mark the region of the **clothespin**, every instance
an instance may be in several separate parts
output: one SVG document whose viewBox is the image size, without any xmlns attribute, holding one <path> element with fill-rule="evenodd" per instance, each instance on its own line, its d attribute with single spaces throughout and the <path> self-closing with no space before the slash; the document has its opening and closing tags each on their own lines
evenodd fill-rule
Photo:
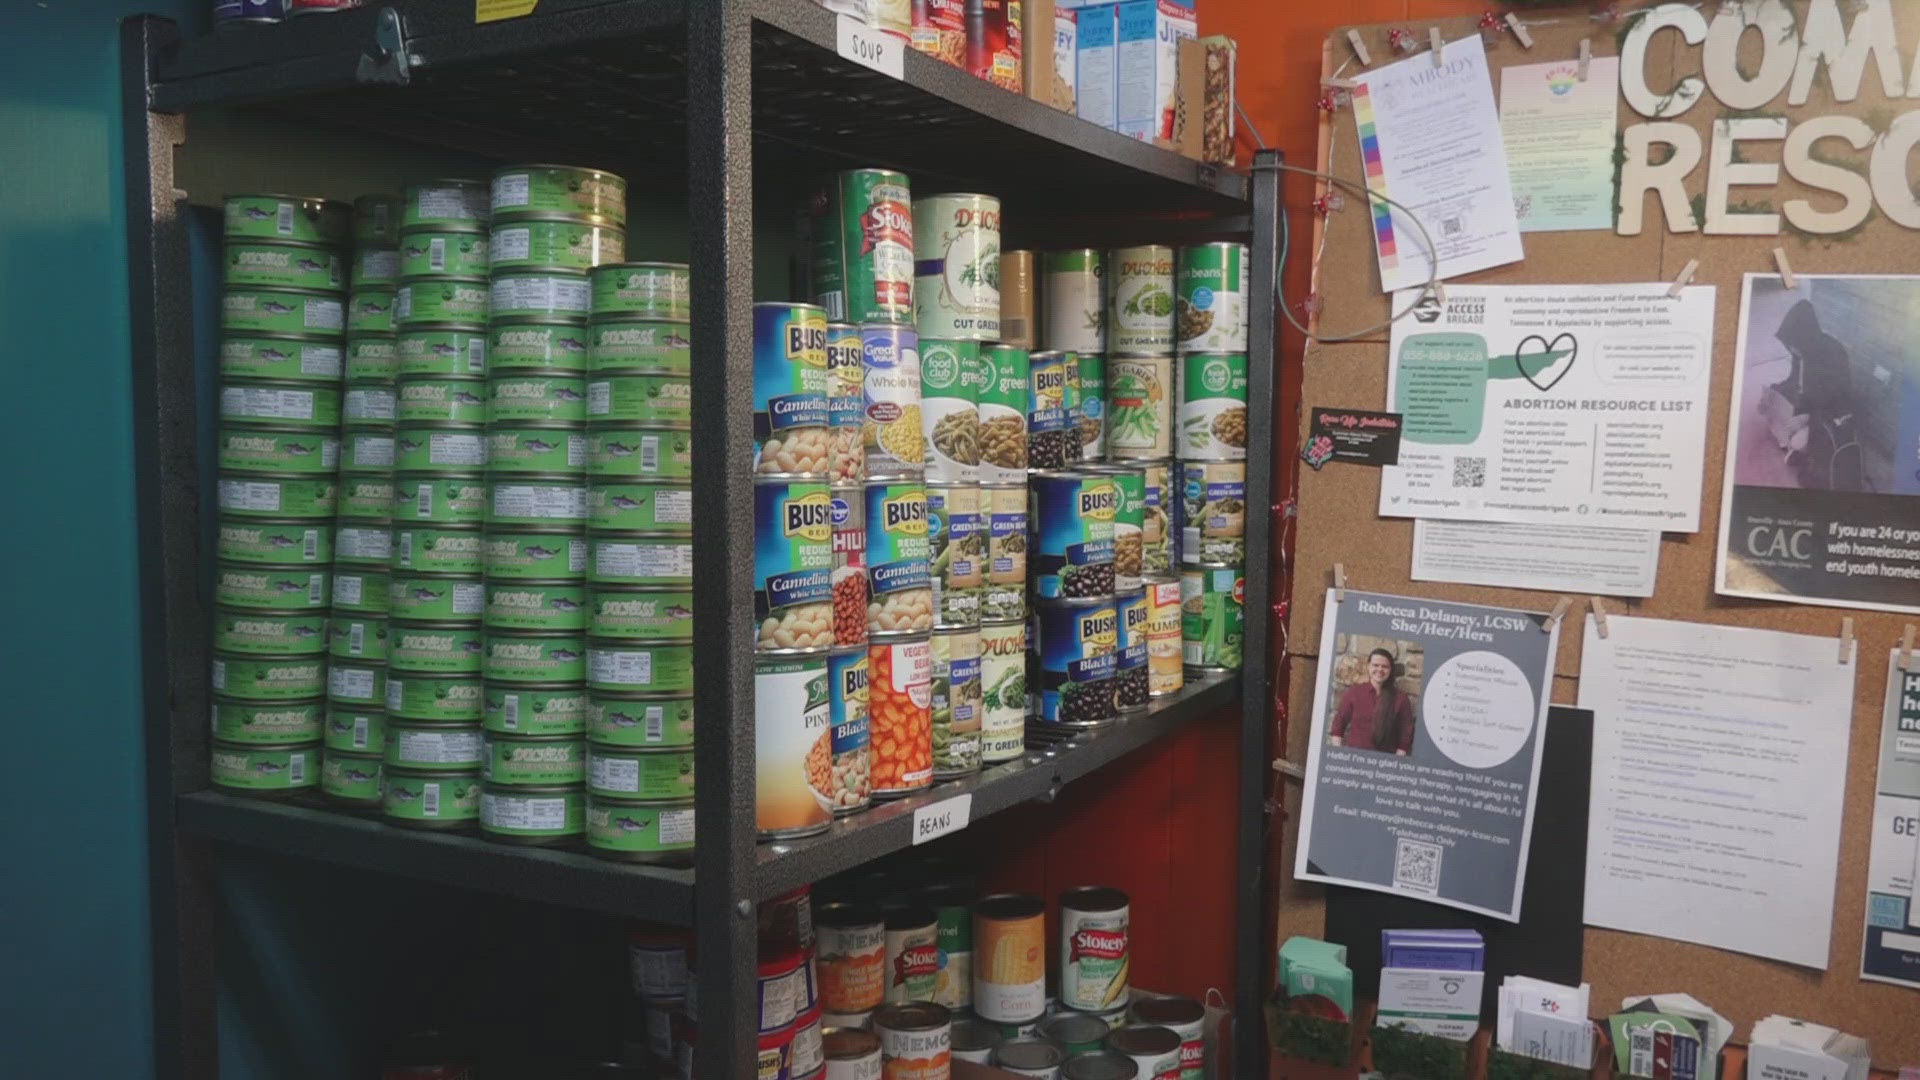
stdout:
<svg viewBox="0 0 1920 1080">
<path fill-rule="evenodd" d="M 1359 83 L 1355 80 L 1339 77 L 1328 77 L 1321 80 L 1323 86 L 1335 89 L 1350 91 L 1358 87 Z"/>
<path fill-rule="evenodd" d="M 1441 32 L 1437 25 L 1429 28 L 1429 40 L 1434 68 L 1440 68 L 1443 63 L 1443 44 Z"/>
<path fill-rule="evenodd" d="M 1446 300 L 1446 290 L 1444 281 L 1436 279 L 1432 283 L 1430 291 L 1436 302 L 1444 305 Z"/>
<path fill-rule="evenodd" d="M 1505 17 L 1505 22 L 1519 41 L 1523 49 L 1530 49 L 1534 46 L 1531 36 L 1524 23 L 1523 24 L 1515 13 L 1508 12 Z"/>
<path fill-rule="evenodd" d="M 1339 211 L 1345 208 L 1345 196 L 1337 189 L 1329 189 L 1314 200 L 1312 205 L 1317 212 L 1324 215 Z"/>
<path fill-rule="evenodd" d="M 1336 562 L 1333 566 L 1334 598 L 1336 603 L 1344 603 L 1346 584 L 1346 576 L 1343 564 Z"/>
<path fill-rule="evenodd" d="M 1790 291 L 1798 288 L 1795 277 L 1783 247 L 1776 246 L 1772 251 L 1774 260 L 1785 287 Z"/>
<path fill-rule="evenodd" d="M 1582 39 L 1579 46 L 1577 75 L 1578 81 L 1583 82 L 1588 81 L 1592 56 L 1592 50 L 1591 39 Z"/>
<path fill-rule="evenodd" d="M 1272 763 L 1273 770 L 1287 777 L 1303 782 L 1306 778 L 1305 770 L 1299 765 L 1284 759 L 1275 759 Z"/>
<path fill-rule="evenodd" d="M 1897 667 L 1904 672 L 1913 670 L 1913 649 L 1915 638 L 1915 625 L 1910 623 L 1905 625 L 1902 636 L 1900 649 L 1897 661 Z"/>
<path fill-rule="evenodd" d="M 1371 66 L 1371 58 L 1364 42 L 1356 29 L 1348 29 L 1347 38 L 1354 53 L 1363 67 Z"/>
<path fill-rule="evenodd" d="M 1838 658 L 1838 662 L 1844 665 L 1852 659 L 1855 633 L 1854 628 L 1854 619 L 1850 617 L 1843 617 Z"/>
<path fill-rule="evenodd" d="M 1570 598 L 1563 596 L 1556 603 L 1542 627 L 1543 632 L 1550 632 L 1559 625 L 1570 607 L 1572 602 Z"/>
<path fill-rule="evenodd" d="M 1601 598 L 1595 596 L 1588 599 L 1595 622 L 1597 634 L 1604 641 L 1608 636 L 1607 610 Z"/>
<path fill-rule="evenodd" d="M 1415 44 L 1416 39 L 1411 31 L 1404 28 L 1396 27 L 1388 30 L 1388 39 L 1390 48 L 1397 52 L 1412 52 Z"/>
<path fill-rule="evenodd" d="M 1690 259 L 1685 265 L 1669 289 L 1668 296 L 1677 298 L 1690 283 L 1699 267 L 1699 259 Z"/>
</svg>

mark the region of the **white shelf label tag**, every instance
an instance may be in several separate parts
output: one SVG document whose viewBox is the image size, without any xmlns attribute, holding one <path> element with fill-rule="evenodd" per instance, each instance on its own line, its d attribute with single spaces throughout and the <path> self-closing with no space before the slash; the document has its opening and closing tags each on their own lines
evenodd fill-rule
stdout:
<svg viewBox="0 0 1920 1080">
<path fill-rule="evenodd" d="M 903 78 L 904 42 L 899 38 L 888 34 L 852 16 L 841 14 L 837 18 L 837 51 L 841 57 L 898 79 Z"/>
<path fill-rule="evenodd" d="M 912 844 L 916 845 L 964 829 L 969 823 L 971 800 L 971 794 L 967 793 L 925 805 L 916 809 L 913 822 Z"/>
</svg>

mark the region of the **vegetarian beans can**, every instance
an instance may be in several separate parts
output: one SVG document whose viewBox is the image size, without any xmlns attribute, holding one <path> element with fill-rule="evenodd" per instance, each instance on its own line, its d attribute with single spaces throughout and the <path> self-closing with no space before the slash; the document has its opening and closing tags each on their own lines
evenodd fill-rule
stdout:
<svg viewBox="0 0 1920 1080">
<path fill-rule="evenodd" d="M 1181 1038 L 1179 1080 L 1203 1080 L 1206 1073 L 1205 1035 L 1204 1026 L 1206 1011 L 1200 1002 L 1184 997 L 1138 998 L 1132 1002 L 1129 1015 L 1131 1024 L 1162 1027 L 1172 1031 Z"/>
<path fill-rule="evenodd" d="M 973 1009 L 984 1020 L 1003 1023 L 1023 1023 L 1039 1019 L 1046 1008 L 1045 903 L 1031 894 L 1001 894 L 983 898 L 974 905 Z"/>
<path fill-rule="evenodd" d="M 1024 484 L 984 485 L 981 490 L 981 522 L 985 540 L 984 580 L 981 591 L 980 616 L 983 621 L 1023 620 L 1027 614 L 1028 492 Z"/>
<path fill-rule="evenodd" d="M 1190 566 L 1182 571 L 1182 640 L 1184 665 L 1189 671 L 1205 672 L 1238 670 L 1241 666 L 1244 635 L 1244 575 L 1239 567 Z"/>
<path fill-rule="evenodd" d="M 1109 279 L 1109 351 L 1115 355 L 1135 354 L 1164 355 L 1172 351 L 1174 344 L 1174 261 L 1172 249 L 1157 244 L 1113 250 Z"/>
<path fill-rule="evenodd" d="M 1105 290 L 1105 261 L 1103 252 L 1092 248 L 1048 252 L 1043 255 L 1041 289 L 1046 321 L 1041 343 L 1048 349 L 1075 352 L 1106 353 L 1107 308 Z"/>
<path fill-rule="evenodd" d="M 588 591 L 586 610 L 587 625 L 592 636 L 637 641 L 689 641 L 693 638 L 692 590 L 688 588 L 632 588 L 598 585 Z"/>
<path fill-rule="evenodd" d="M 591 536 L 588 581 L 600 585 L 670 586 L 690 585 L 694 573 L 690 539 L 681 535 L 625 536 L 608 534 Z"/>
<path fill-rule="evenodd" d="M 489 682 L 521 684 L 566 684 L 581 682 L 586 673 L 584 636 L 577 634 L 539 634 L 489 630 L 485 636 L 484 674 Z"/>
<path fill-rule="evenodd" d="M 386 683 L 384 701 L 389 716 L 396 720 L 446 724 L 478 723 L 483 716 L 484 690 L 482 680 L 473 676 L 406 676 L 391 676 Z"/>
<path fill-rule="evenodd" d="M 863 345 L 860 327 L 851 324 L 830 322 L 827 329 L 826 350 L 830 438 L 828 472 L 831 483 L 860 483 L 867 477 L 864 445 L 864 375 L 862 357 Z"/>
<path fill-rule="evenodd" d="M 547 270 L 499 272 L 493 274 L 489 282 L 488 314 L 493 319 L 572 319 L 585 321 L 591 308 L 588 277 L 583 273 Z"/>
<path fill-rule="evenodd" d="M 1112 482 L 1115 494 L 1113 521 L 1114 587 L 1116 591 L 1135 591 L 1142 585 L 1143 533 L 1145 521 L 1145 483 L 1143 470 L 1137 465 L 1094 466 L 1087 470 Z"/>
<path fill-rule="evenodd" d="M 884 1001 L 889 1004 L 931 1001 L 936 986 L 938 965 L 937 920 L 933 910 L 914 905 L 888 908 L 884 914 L 884 932 L 886 953 Z"/>
<path fill-rule="evenodd" d="M 964 777 L 979 771 L 982 700 L 980 641 L 978 630 L 936 630 L 931 639 L 930 713 L 934 779 L 940 780 Z"/>
<path fill-rule="evenodd" d="M 482 789 L 478 818 L 481 832 L 499 842 L 533 845 L 559 844 L 581 835 L 585 826 L 585 795 L 576 787 L 527 788 L 485 784 Z"/>
<path fill-rule="evenodd" d="M 930 539 L 925 485 L 915 481 L 870 483 L 864 488 L 867 534 L 865 555 L 869 581 L 868 632 L 871 639 L 925 633 L 934 625 L 930 569 Z"/>
<path fill-rule="evenodd" d="M 592 639 L 588 644 L 586 683 L 589 689 L 615 693 L 672 696 L 691 694 L 693 687 L 693 645 L 686 643 L 643 644 Z"/>
<path fill-rule="evenodd" d="M 585 437 L 588 476 L 597 480 L 687 480 L 691 478 L 692 438 L 690 431 L 647 427 L 642 424 L 589 425 Z"/>
<path fill-rule="evenodd" d="M 1073 353 L 1039 352 L 1029 356 L 1030 378 L 1027 411 L 1027 462 L 1031 469 L 1063 469 L 1079 463 L 1081 456 L 1077 422 L 1078 400 L 1078 359 Z"/>
<path fill-rule="evenodd" d="M 1034 472 L 1031 483 L 1032 524 L 1036 544 L 1031 558 L 1035 594 L 1042 599 L 1110 597 L 1114 589 L 1115 518 L 1119 508 L 1119 486 L 1112 477 L 1082 472 Z"/>
<path fill-rule="evenodd" d="M 917 199 L 913 201 L 915 285 L 914 290 L 915 322 L 921 336 L 942 339 L 997 340 L 1000 335 L 1000 304 L 999 271 L 1001 239 L 1001 208 L 998 198 L 975 194 L 949 194 Z"/>
<path fill-rule="evenodd" d="M 814 300 L 828 311 L 830 317 L 856 323 L 872 322 L 911 323 L 914 315 L 915 261 L 913 207 L 907 175 L 883 169 L 854 169 L 836 174 L 816 201 L 811 260 L 816 291 Z"/>
<path fill-rule="evenodd" d="M 489 285 L 483 280 L 421 278 L 402 281 L 396 291 L 394 319 L 401 331 L 423 325 L 474 324 L 485 322 L 490 312 Z"/>
<path fill-rule="evenodd" d="M 487 385 L 484 379 L 409 377 L 399 381 L 394 389 L 387 392 L 393 396 L 394 406 L 384 419 L 410 423 L 447 423 L 477 425 L 484 423 L 487 417 Z M 379 419 L 378 412 L 368 414 L 367 419 Z"/>
<path fill-rule="evenodd" d="M 1182 356 L 1178 364 L 1179 434 L 1178 456 L 1185 460 L 1245 460 L 1248 430 L 1247 387 L 1247 356 L 1243 353 L 1199 353 Z"/>
<path fill-rule="evenodd" d="M 833 646 L 833 502 L 827 483 L 763 479 L 755 485 L 755 616 L 759 626 L 755 647 L 762 652 L 820 649 Z"/>
<path fill-rule="evenodd" d="M 391 382 L 398 372 L 398 348 L 395 335 L 391 332 L 371 333 L 362 332 L 349 334 L 347 341 L 345 375 L 349 381 L 364 383 Z"/>
<path fill-rule="evenodd" d="M 1089 886 L 1066 890 L 1060 897 L 1058 963 L 1060 975 L 1059 996 L 1061 1006 L 1084 1012 L 1098 1013 L 1126 1005 L 1129 999 L 1130 907 L 1128 895 L 1116 888 Z"/>
<path fill-rule="evenodd" d="M 219 742 L 234 744 L 265 744 L 298 745 L 309 744 L 321 738 L 325 705 L 320 699 L 290 702 L 270 701 L 248 701 L 214 697 L 210 705 L 212 738 Z"/>
<path fill-rule="evenodd" d="M 691 746 L 694 737 L 693 704 L 690 698 L 651 699 L 641 695 L 631 695 L 594 690 L 589 692 L 587 703 L 587 731 L 590 738 L 604 744 L 630 746 Z"/>
<path fill-rule="evenodd" d="M 980 478 L 980 424 L 979 401 L 985 378 L 979 342 L 971 341 L 943 341 L 930 339 L 919 342 L 922 390 L 921 415 L 924 439 L 923 455 L 928 482 L 951 483 L 972 483 Z"/>
<path fill-rule="evenodd" d="M 871 802 L 872 782 L 870 719 L 869 655 L 866 646 L 833 649 L 828 661 L 830 722 L 832 726 L 832 774 L 829 792 L 833 813 L 841 815 L 864 809 Z M 834 1008 L 835 1012 L 860 1011 Z"/>
<path fill-rule="evenodd" d="M 394 722 L 388 729 L 384 759 L 387 765 L 426 772 L 464 772 L 481 768 L 485 754 L 483 736 L 478 726 L 420 726 Z"/>
<path fill-rule="evenodd" d="M 756 803 L 757 829 L 762 840 L 813 835 L 826 830 L 832 823 L 832 733 L 827 653 L 822 649 L 813 653 L 758 658 L 755 670 L 757 792 Z"/>
<path fill-rule="evenodd" d="M 228 474 L 219 476 L 216 481 L 217 507 L 222 514 L 239 517 L 323 519 L 333 515 L 338 505 L 339 488 L 333 477 L 305 476 L 278 477 L 266 475 Z"/>
<path fill-rule="evenodd" d="M 933 614 L 935 627 L 978 627 L 989 543 L 982 515 L 982 490 L 978 484 L 929 484 L 926 493 Z"/>
<path fill-rule="evenodd" d="M 443 325 L 418 325 L 398 330 L 395 340 L 397 355 L 395 374 L 403 376 L 484 376 L 488 370 L 488 333 L 477 326 Z"/>
<path fill-rule="evenodd" d="M 827 325 L 824 310 L 813 305 L 778 303 L 754 304 L 754 381 L 755 471 L 762 474 L 783 474 L 824 477 L 828 473 L 830 435 L 826 359 Z"/>
<path fill-rule="evenodd" d="M 1108 456 L 1117 459 L 1162 459 L 1172 454 L 1173 399 L 1174 393 L 1173 360 L 1167 356 L 1114 357 L 1107 364 L 1107 406 L 1106 445 Z"/>
<path fill-rule="evenodd" d="M 862 487 L 848 485 L 831 487 L 833 565 L 832 576 L 834 635 L 836 646 L 864 646 L 868 639 L 867 619 L 868 593 L 866 554 L 867 541 L 864 491 Z"/>
<path fill-rule="evenodd" d="M 1108 403 L 1107 396 L 1107 360 L 1099 354 L 1078 354 L 1079 411 L 1077 417 L 1077 425 L 1080 459 L 1085 462 L 1105 461 L 1106 453 Z"/>
<path fill-rule="evenodd" d="M 868 479 L 922 477 L 925 467 L 921 398 L 921 369 L 918 339 L 911 328 L 890 324 L 868 324 L 861 327 L 863 388 L 862 393 L 862 438 Z"/>
<path fill-rule="evenodd" d="M 214 743 L 210 755 L 210 779 L 213 786 L 247 795 L 282 795 L 318 786 L 320 777 L 320 751 L 316 745 L 269 745 L 237 746 Z"/>
<path fill-rule="evenodd" d="M 479 474 L 444 475 L 398 473 L 393 480 L 393 520 L 448 525 L 479 524 L 485 516 L 488 487 Z"/>
<path fill-rule="evenodd" d="M 448 277 L 472 280 L 484 279 L 489 274 L 490 254 L 488 237 L 485 232 L 441 227 L 408 229 L 400 237 L 400 274 L 403 279 L 414 279 Z"/>
<path fill-rule="evenodd" d="M 479 820 L 482 784 L 477 771 L 442 773 L 403 769 L 388 763 L 383 770 L 381 810 L 388 822 L 399 826 L 426 829 L 463 829 Z"/>
<path fill-rule="evenodd" d="M 837 902 L 824 904 L 814 914 L 820 1002 L 828 1012 L 840 1014 L 869 1012 L 884 1002 L 886 975 L 886 926 L 879 910 L 860 903 Z"/>
<path fill-rule="evenodd" d="M 313 521 L 251 520 L 244 515 L 221 515 L 216 526 L 216 557 L 223 561 L 261 565 L 294 566 L 323 566 L 332 560 L 333 536 L 331 530 Z"/>
<path fill-rule="evenodd" d="M 611 316 L 628 319 L 658 320 L 684 324 L 690 317 L 690 272 L 686 264 L 663 262 L 601 264 L 591 272 L 591 309 L 596 320 Z"/>
<path fill-rule="evenodd" d="M 1145 709 L 1150 698 L 1149 639 L 1151 608 L 1144 588 L 1117 593 L 1115 600 L 1119 634 L 1114 680 L 1116 708 L 1121 713 L 1135 712 Z"/>
<path fill-rule="evenodd" d="M 983 623 L 979 631 L 982 694 L 981 753 L 983 766 L 1016 759 L 1024 753 L 1024 733 L 1027 714 L 1027 662 L 1028 626 L 1023 622 Z"/>
<path fill-rule="evenodd" d="M 380 709 L 333 705 L 326 709 L 324 744 L 329 749 L 357 753 L 378 754 L 383 752 L 388 721 L 386 714 Z"/>
<path fill-rule="evenodd" d="M 310 290 L 343 290 L 346 285 L 347 265 L 337 247 L 269 241 L 244 242 L 229 240 L 224 247 L 224 284 L 231 288 L 265 287 Z"/>
<path fill-rule="evenodd" d="M 625 224 L 627 182 L 618 175 L 600 170 L 573 166 L 540 164 L 508 166 L 494 172 L 489 189 L 491 215 L 496 218 L 519 220 L 526 216 L 552 216 L 573 219 L 603 219 L 615 225 Z"/>
<path fill-rule="evenodd" d="M 682 862 L 695 846 L 694 806 L 654 806 L 588 796 L 586 813 L 586 837 L 589 848 L 602 857 L 633 862 Z"/>
<path fill-rule="evenodd" d="M 379 806 L 382 762 L 378 756 L 344 753 L 328 748 L 322 754 L 320 787 L 324 795 L 331 801 L 347 806 Z"/>
<path fill-rule="evenodd" d="M 505 787 L 544 787 L 577 785 L 585 781 L 589 768 L 589 754 L 580 738 L 565 735 L 554 737 L 499 737 L 489 734 L 484 741 L 482 776 L 488 783 Z"/>
<path fill-rule="evenodd" d="M 588 743 L 586 747 L 586 782 L 589 793 L 598 796 L 630 800 L 680 802 L 692 799 L 695 793 L 694 756 L 691 748 L 647 749 Z"/>
<path fill-rule="evenodd" d="M 404 526 L 391 531 L 392 566 L 397 570 L 415 570 L 427 573 L 471 576 L 482 573 L 484 564 L 483 534 L 477 530 L 423 526 Z"/>
<path fill-rule="evenodd" d="M 587 419 L 587 383 L 583 378 L 537 372 L 497 375 L 488 381 L 487 419 L 490 424 L 522 422 L 576 424 Z"/>
<path fill-rule="evenodd" d="M 625 235 L 622 229 L 595 225 L 564 218 L 551 217 L 494 222 L 487 244 L 489 267 L 494 270 L 537 269 L 559 269 L 571 271 L 586 271 L 600 264 L 619 262 L 625 255 Z"/>
<path fill-rule="evenodd" d="M 1033 252 L 1024 250 L 1002 251 L 1000 262 L 1000 341 L 1028 349 L 1036 348 L 1035 291 L 1035 264 Z"/>
<path fill-rule="evenodd" d="M 560 475 L 584 472 L 587 461 L 587 436 L 565 425 L 516 424 L 494 425 L 484 434 L 485 459 L 495 474 L 537 474 Z"/>
<path fill-rule="evenodd" d="M 490 215 L 489 186 L 483 181 L 463 179 L 436 179 L 409 184 L 404 191 L 400 227 L 451 225 L 472 227 L 485 225 Z"/>
<path fill-rule="evenodd" d="M 550 686 L 503 683 L 488 683 L 484 688 L 482 721 L 486 731 L 506 735 L 536 737 L 543 736 L 578 736 L 587 730 L 589 700 L 585 691 L 576 685 Z"/>
<path fill-rule="evenodd" d="M 1043 602 L 1036 613 L 1040 679 L 1039 719 L 1046 723 L 1074 727 L 1098 726 L 1115 719 L 1114 677 L 1118 656 L 1118 615 L 1112 599 L 1068 602 Z"/>
<path fill-rule="evenodd" d="M 344 330 L 344 301 L 334 293 L 249 287 L 226 289 L 222 295 L 222 331 L 291 336 L 337 334 Z"/>
<path fill-rule="evenodd" d="M 1030 390 L 1030 353 L 1026 350 L 1004 345 L 991 345 L 983 347 L 978 407 L 980 453 L 979 477 L 983 483 L 1025 483 L 1028 465 L 1028 410 Z"/>
<path fill-rule="evenodd" d="M 872 749 L 873 794 L 877 797 L 893 797 L 926 789 L 932 782 L 930 694 L 931 690 L 931 642 L 926 635 L 899 640 L 872 643 L 869 648 L 869 726 Z"/>
<path fill-rule="evenodd" d="M 1182 561 L 1189 564 L 1241 564 L 1245 558 L 1245 461 L 1193 461 L 1180 463 L 1180 500 L 1177 520 L 1180 527 L 1180 550 Z"/>
<path fill-rule="evenodd" d="M 223 378 L 253 379 L 283 381 L 334 382 L 341 378 L 343 369 L 341 348 L 337 339 L 330 338 L 322 340 L 245 335 L 229 333 L 221 337 L 219 371 Z"/>
<path fill-rule="evenodd" d="M 944 1007 L 922 999 L 902 1004 L 889 1004 L 875 1011 L 872 1019 L 873 1029 L 881 1042 L 883 1080 L 942 1080 L 950 1073 L 951 1013 Z"/>
<path fill-rule="evenodd" d="M 271 194 L 239 194 L 225 197 L 223 235 L 227 237 L 339 245 L 347 240 L 352 210 L 345 204 L 321 198 Z"/>
<path fill-rule="evenodd" d="M 1179 253 L 1175 287 L 1175 315 L 1177 346 L 1180 352 L 1242 352 L 1247 349 L 1248 285 L 1249 263 L 1246 245 L 1234 242 L 1217 242 L 1183 247 Z"/>
<path fill-rule="evenodd" d="M 279 569 L 242 565 L 217 567 L 214 594 L 215 602 L 225 608 L 239 609 L 323 612 L 329 601 L 331 578 L 324 572 L 301 568 Z"/>
<path fill-rule="evenodd" d="M 1149 613 L 1146 627 L 1149 697 L 1159 697 L 1179 691 L 1184 684 L 1181 581 L 1176 580 L 1148 580 L 1145 585 Z"/>
<path fill-rule="evenodd" d="M 686 376 L 690 370 L 690 326 L 684 321 L 632 320 L 596 316 L 588 326 L 589 366 L 592 371 L 631 370 Z"/>
<path fill-rule="evenodd" d="M 260 381 L 229 381 L 222 386 L 220 396 L 220 418 L 225 422 L 309 429 L 335 429 L 341 421 L 341 390 L 336 386 Z"/>
<path fill-rule="evenodd" d="M 442 425 L 406 424 L 398 427 L 390 441 L 394 454 L 388 463 L 393 467 L 415 474 L 441 472 L 462 473 L 485 467 L 489 460 L 487 435 L 473 428 Z"/>
</svg>

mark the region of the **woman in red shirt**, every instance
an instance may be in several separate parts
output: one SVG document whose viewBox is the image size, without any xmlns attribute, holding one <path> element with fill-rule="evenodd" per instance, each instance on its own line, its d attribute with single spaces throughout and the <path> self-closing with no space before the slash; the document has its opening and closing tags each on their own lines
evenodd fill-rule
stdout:
<svg viewBox="0 0 1920 1080">
<path fill-rule="evenodd" d="M 1367 656 L 1367 681 L 1350 686 L 1340 697 L 1328 739 L 1333 745 L 1390 752 L 1406 757 L 1412 747 L 1414 722 L 1408 697 L 1399 691 L 1393 681 L 1395 656 L 1384 648 L 1376 648 Z"/>
</svg>

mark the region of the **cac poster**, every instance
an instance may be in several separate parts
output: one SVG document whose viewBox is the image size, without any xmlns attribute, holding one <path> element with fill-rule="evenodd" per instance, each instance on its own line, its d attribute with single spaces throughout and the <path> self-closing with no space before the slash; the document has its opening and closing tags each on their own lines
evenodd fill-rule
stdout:
<svg viewBox="0 0 1920 1080">
<path fill-rule="evenodd" d="M 1518 922 L 1559 625 L 1541 613 L 1348 591 L 1343 600 L 1326 599 L 1296 870 L 1298 878 L 1398 894 Z"/>
<path fill-rule="evenodd" d="M 1720 594 L 1812 604 L 1920 613 L 1920 347 L 1920 276 L 1796 275 L 1796 288 L 1788 289 L 1777 275 L 1748 275 L 1744 282 L 1722 501 L 1716 588 Z"/>
<path fill-rule="evenodd" d="M 1897 649 L 1890 657 L 1888 688 L 1880 752 L 1870 860 L 1862 978 L 1920 988 L 1920 865 L 1915 864 L 1920 843 L 1920 654 L 1910 663 L 1911 670 L 1901 671 Z"/>
</svg>

